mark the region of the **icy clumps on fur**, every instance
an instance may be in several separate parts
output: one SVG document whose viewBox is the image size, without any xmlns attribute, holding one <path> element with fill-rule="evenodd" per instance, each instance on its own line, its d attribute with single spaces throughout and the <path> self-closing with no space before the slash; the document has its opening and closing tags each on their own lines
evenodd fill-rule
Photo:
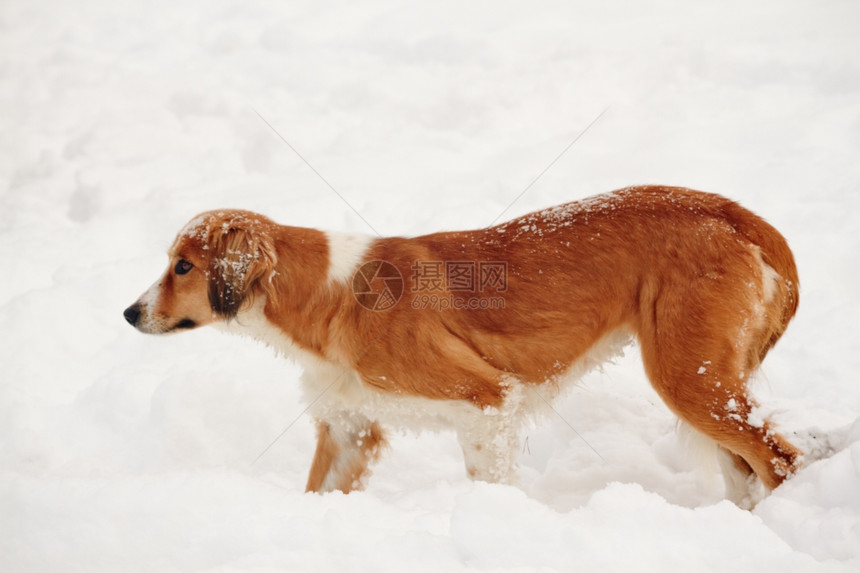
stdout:
<svg viewBox="0 0 860 573">
<path fill-rule="evenodd" d="M 247 274 L 252 265 L 261 258 L 257 252 L 248 252 L 240 250 L 234 250 L 228 249 L 223 257 L 213 258 L 211 269 L 221 280 L 225 287 L 225 291 L 224 296 L 229 305 L 240 303 L 242 301 L 236 299 L 237 295 L 237 288 L 241 285 L 245 284 Z"/>
<path fill-rule="evenodd" d="M 178 233 L 177 238 L 189 238 L 197 240 L 205 244 L 211 232 L 211 225 L 215 218 L 214 214 L 208 213 L 203 213 L 191 219 Z"/>
<path fill-rule="evenodd" d="M 589 214 L 614 210 L 628 190 L 621 190 L 561 205 L 551 207 L 525 216 L 500 225 L 495 229 L 499 233 L 505 233 L 511 226 L 515 232 L 514 239 L 528 233 L 541 237 L 546 233 L 552 233 L 561 228 L 568 227 L 581 218 L 587 221 Z"/>
<path fill-rule="evenodd" d="M 216 222 L 220 220 L 222 232 L 226 234 L 231 228 L 239 227 L 248 228 L 259 228 L 264 225 L 264 221 L 250 213 L 244 211 L 232 212 L 224 210 L 222 211 L 212 211 L 199 214 L 190 220 L 177 234 L 177 241 L 184 238 L 194 239 L 204 244 L 205 249 Z M 231 216 L 227 219 L 224 218 L 229 212 Z"/>
</svg>

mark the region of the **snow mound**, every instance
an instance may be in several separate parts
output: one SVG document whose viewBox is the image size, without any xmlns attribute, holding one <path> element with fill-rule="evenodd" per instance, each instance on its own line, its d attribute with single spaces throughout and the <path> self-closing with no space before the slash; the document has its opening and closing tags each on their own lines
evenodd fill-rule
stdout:
<svg viewBox="0 0 860 573">
<path fill-rule="evenodd" d="M 466 564 L 481 570 L 568 570 L 572 568 L 593 571 L 848 571 L 837 562 L 823 565 L 810 556 L 798 554 L 775 533 L 762 526 L 759 518 L 727 502 L 695 509 L 676 506 L 634 484 L 613 483 L 594 495 L 584 507 L 560 514 L 520 494 L 496 486 L 478 485 L 470 495 L 461 497 L 452 516 L 451 533 Z"/>
<path fill-rule="evenodd" d="M 756 506 L 755 514 L 792 547 L 819 559 L 852 560 L 860 565 L 860 419 L 831 438 L 832 447 L 836 450 L 830 457 L 811 463 Z"/>
</svg>

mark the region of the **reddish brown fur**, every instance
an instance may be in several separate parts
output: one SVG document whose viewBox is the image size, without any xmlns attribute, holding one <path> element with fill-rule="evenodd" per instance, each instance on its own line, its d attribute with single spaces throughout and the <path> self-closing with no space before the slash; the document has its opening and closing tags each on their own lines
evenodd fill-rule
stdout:
<svg viewBox="0 0 860 573">
<path fill-rule="evenodd" d="M 500 406 L 506 393 L 502 381 L 509 375 L 527 384 L 541 384 L 573 365 L 607 334 L 624 329 L 639 339 L 647 375 L 658 393 L 678 416 L 733 454 L 738 467 L 749 467 L 772 489 L 798 468 L 800 452 L 768 426 L 752 426 L 747 419 L 754 404 L 746 388 L 749 377 L 785 329 L 798 304 L 798 278 L 792 254 L 784 238 L 764 220 L 723 197 L 676 188 L 644 187 L 619 191 L 595 201 L 567 205 L 568 217 L 559 219 L 550 212 L 532 214 L 500 226 L 473 231 L 440 233 L 413 238 L 376 239 L 362 260 L 384 260 L 396 266 L 408 283 L 401 301 L 388 311 L 372 312 L 358 304 L 349 284 L 327 280 L 329 255 L 326 234 L 315 230 L 280 226 L 263 217 L 239 211 L 210 214 L 214 221 L 206 237 L 179 236 L 171 252 L 171 265 L 183 257 L 214 275 L 215 260 L 239 252 L 251 252 L 253 261 L 242 277 L 173 277 L 164 287 L 158 310 L 167 325 L 186 316 L 199 324 L 231 316 L 255 297 L 265 297 L 265 318 L 298 346 L 324 360 L 357 372 L 363 383 L 381 392 L 440 400 L 464 400 L 479 407 Z M 492 310 L 415 310 L 408 282 L 415 261 L 463 261 L 507 261 L 508 269 L 504 308 Z M 318 447 L 307 489 L 319 490 L 338 454 L 327 425 L 320 423 Z M 360 478 L 372 456 L 363 449 L 356 467 L 347 472 L 337 486 L 347 492 Z M 201 294 L 191 303 L 182 299 L 205 284 L 214 313 L 201 311 Z M 769 288 L 762 261 L 778 274 Z M 373 447 L 383 444 L 382 431 L 374 424 Z M 195 287 L 179 284 L 196 280 Z"/>
</svg>

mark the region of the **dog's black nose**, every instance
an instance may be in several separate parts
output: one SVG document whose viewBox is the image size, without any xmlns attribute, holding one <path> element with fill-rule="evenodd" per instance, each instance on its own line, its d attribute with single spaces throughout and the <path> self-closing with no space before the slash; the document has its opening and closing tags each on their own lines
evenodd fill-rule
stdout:
<svg viewBox="0 0 860 573">
<path fill-rule="evenodd" d="M 140 310 L 138 305 L 134 304 L 126 309 L 123 314 L 123 315 L 128 323 L 133 326 L 137 323 L 140 317 Z"/>
</svg>

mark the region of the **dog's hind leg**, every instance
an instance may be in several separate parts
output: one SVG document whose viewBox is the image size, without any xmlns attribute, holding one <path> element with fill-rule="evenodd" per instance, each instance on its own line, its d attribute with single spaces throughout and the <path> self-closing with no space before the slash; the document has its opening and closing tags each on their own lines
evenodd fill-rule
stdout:
<svg viewBox="0 0 860 573">
<path fill-rule="evenodd" d="M 755 483 L 755 474 L 747 462 L 741 457 L 722 447 L 717 447 L 717 459 L 724 479 L 726 498 L 742 508 L 751 510 L 763 496 L 764 491 L 760 484 Z"/>
<path fill-rule="evenodd" d="M 771 303 L 761 277 L 739 277 L 726 274 L 717 278 L 703 277 L 693 281 L 662 284 L 651 302 L 642 306 L 651 312 L 642 312 L 639 336 L 646 371 L 654 387 L 669 407 L 683 420 L 739 458 L 758 476 L 767 488 L 773 489 L 799 468 L 801 452 L 771 428 L 769 423 L 751 415 L 757 405 L 750 396 L 747 386 L 749 378 L 778 334 L 774 325 L 781 319 L 780 309 Z"/>
<path fill-rule="evenodd" d="M 745 387 L 746 375 L 740 380 L 737 373 L 713 368 L 714 360 L 710 366 L 714 370 L 709 377 L 697 373 L 697 368 L 705 368 L 701 359 L 696 363 L 692 356 L 686 367 L 680 366 L 668 368 L 654 365 L 656 355 L 643 344 L 646 366 L 653 384 L 668 406 L 683 420 L 733 454 L 740 457 L 756 474 L 769 489 L 773 489 L 796 470 L 799 462 L 800 452 L 779 434 L 772 430 L 767 422 L 761 422 L 750 416 L 756 404 L 749 396 Z M 664 351 L 672 348 L 663 345 Z"/>
<path fill-rule="evenodd" d="M 363 488 L 362 479 L 368 475 L 369 465 L 378 458 L 381 451 L 387 443 L 383 432 L 378 423 L 370 421 L 362 417 L 352 416 L 335 421 L 318 421 L 318 441 L 306 488 L 307 492 L 323 492 L 339 490 L 345 493 Z"/>
</svg>

